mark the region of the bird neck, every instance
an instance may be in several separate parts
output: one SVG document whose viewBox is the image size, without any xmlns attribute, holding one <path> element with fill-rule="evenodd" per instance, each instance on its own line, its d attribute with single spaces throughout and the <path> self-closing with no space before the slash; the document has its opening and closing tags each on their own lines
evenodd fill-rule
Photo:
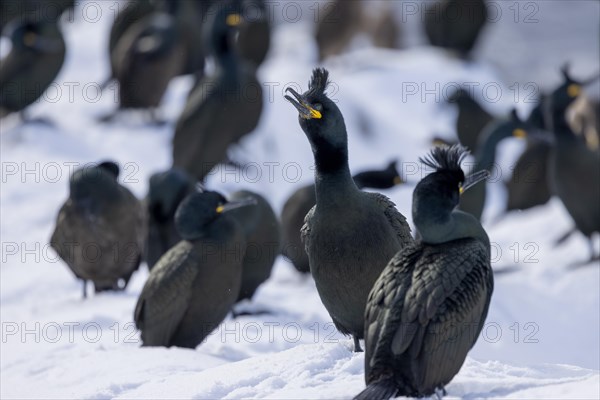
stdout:
<svg viewBox="0 0 600 400">
<path fill-rule="evenodd" d="M 475 170 L 477 171 L 483 169 L 489 170 L 492 168 L 495 161 L 496 151 L 497 146 L 501 140 L 505 138 L 506 134 L 502 130 L 496 129 L 496 125 L 494 124 L 483 131 L 482 140 L 479 145 L 476 154 L 476 163 Z"/>
<path fill-rule="evenodd" d="M 475 239 L 481 241 L 490 251 L 490 246 L 489 237 L 477 219 L 472 215 L 459 210 L 454 210 L 441 220 L 438 215 L 432 213 L 429 215 L 420 215 L 418 219 L 415 219 L 415 223 L 424 243 L 433 244 L 439 244 L 461 239 Z"/>
<path fill-rule="evenodd" d="M 346 203 L 351 195 L 359 190 L 351 176 L 346 158 L 345 165 L 341 165 L 334 169 L 328 168 L 321 171 L 318 165 L 315 173 L 315 187 L 317 203 L 319 205 Z"/>
<path fill-rule="evenodd" d="M 564 110 L 554 110 L 552 114 L 552 130 L 554 133 L 557 141 L 564 142 L 575 141 L 576 137 L 568 123 L 566 118 L 566 114 Z"/>
</svg>

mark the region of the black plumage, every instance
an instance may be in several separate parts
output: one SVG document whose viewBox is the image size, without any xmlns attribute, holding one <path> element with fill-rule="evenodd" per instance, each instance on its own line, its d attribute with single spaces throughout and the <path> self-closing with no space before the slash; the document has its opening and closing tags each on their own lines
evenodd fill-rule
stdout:
<svg viewBox="0 0 600 400">
<path fill-rule="evenodd" d="M 190 195 L 181 204 L 177 211 L 175 219 L 178 231 L 183 240 L 169 250 L 159 261 L 152 270 L 139 297 L 134 313 L 134 319 L 137 327 L 141 332 L 141 338 L 144 346 L 173 346 L 194 348 L 219 325 L 230 311 L 238 296 L 241 283 L 242 269 L 242 256 L 245 250 L 246 243 L 242 229 L 238 222 L 228 215 L 228 211 L 236 207 L 252 204 L 250 201 L 238 202 L 227 202 L 225 198 L 216 192 L 203 192 Z"/>
<path fill-rule="evenodd" d="M 263 63 L 267 56 L 270 47 L 271 39 L 271 17 L 269 14 L 264 0 L 239 0 L 240 14 L 245 16 L 242 21 L 239 28 L 239 33 L 235 47 L 239 58 L 245 61 L 252 67 L 257 68 Z"/>
<path fill-rule="evenodd" d="M 37 22 L 17 19 L 12 21 L 6 29 L 12 43 L 12 47 L 9 53 L 0 62 L 0 118 L 15 112 L 22 112 L 41 97 L 57 76 L 61 69 L 64 62 L 66 50 L 64 38 L 56 20 L 42 20 Z"/>
<path fill-rule="evenodd" d="M 242 279 L 240 291 L 237 300 L 238 302 L 245 299 L 251 300 L 257 288 L 269 278 L 274 263 L 281 250 L 281 227 L 278 219 L 269 202 L 262 196 L 257 193 L 245 190 L 233 192 L 229 197 L 229 201 L 238 201 L 250 198 L 254 199 L 256 204 L 252 207 L 239 208 L 230 212 L 230 216 L 238 221 L 244 233 L 246 242 L 246 250 L 243 258 Z"/>
<path fill-rule="evenodd" d="M 551 129 L 554 139 L 554 143 L 551 147 L 549 161 L 549 179 L 554 191 L 563 203 L 574 222 L 577 229 L 590 241 L 591 259 L 597 259 L 600 255 L 594 255 L 593 246 L 591 239 L 592 234 L 600 231 L 600 151 L 596 149 L 590 149 L 584 138 L 575 135 L 568 123 L 565 113 L 566 108 L 579 96 L 582 90 L 582 85 L 568 76 L 565 70 L 565 81 L 560 89 L 554 91 L 550 99 L 551 121 Z"/>
<path fill-rule="evenodd" d="M 316 198 L 315 185 L 311 184 L 303 187 L 294 192 L 285 203 L 281 215 L 281 221 L 283 233 L 283 242 L 282 253 L 294 266 L 300 273 L 310 273 L 308 256 L 302 243 L 300 231 L 304 223 L 305 216 L 316 203 Z M 354 175 L 353 180 L 358 188 L 387 189 L 403 182 L 396 168 L 396 161 L 389 164 L 385 169 L 381 170 L 364 171 Z"/>
<path fill-rule="evenodd" d="M 315 178 L 316 204 L 307 215 L 302 230 L 302 239 L 309 257 L 310 269 L 320 297 L 338 330 L 345 334 L 351 334 L 355 342 L 355 351 L 360 349 L 358 339 L 362 338 L 364 330 L 364 311 L 368 292 L 390 258 L 400 249 L 413 241 L 408 224 L 389 199 L 381 194 L 364 192 L 358 189 L 351 176 L 348 165 L 347 135 L 343 117 L 337 105 L 326 96 L 325 91 L 328 84 L 328 72 L 324 69 L 314 69 L 308 91 L 301 95 L 289 87 L 286 97 L 299 111 L 299 122 L 312 147 L 316 167 Z"/>
<path fill-rule="evenodd" d="M 493 289 L 493 276 L 490 261 L 490 244 L 487 234 L 478 221 L 471 215 L 455 209 L 461 192 L 486 177 L 487 173 L 478 173 L 465 178 L 460 165 L 466 153 L 462 147 L 456 146 L 450 148 L 436 148 L 421 162 L 436 170 L 418 183 L 413 195 L 413 219 L 422 239 L 398 252 L 390 261 L 370 292 L 365 315 L 365 377 L 367 388 L 354 398 L 374 400 L 400 396 L 421 397 L 444 393 L 444 387 L 459 371 L 470 348 L 474 345 L 486 318 Z"/>
<path fill-rule="evenodd" d="M 319 53 L 319 60 L 323 60 L 326 58 L 337 55 L 346 50 L 354 36 L 360 32 L 363 19 L 362 14 L 362 1 L 357 1 L 335 0 L 327 3 L 321 8 L 317 22 L 315 37 Z"/>
<path fill-rule="evenodd" d="M 248 67 L 238 58 L 234 49 L 234 29 L 241 22 L 241 18 L 230 5 L 220 5 L 210 13 L 206 25 L 207 32 L 205 36 L 210 53 L 216 61 L 216 69 L 211 76 L 207 76 L 191 91 L 184 109 L 177 123 L 173 143 L 173 165 L 186 170 L 197 179 L 202 180 L 217 165 L 225 160 L 228 147 L 255 129 L 258 124 L 263 106 L 262 89 L 256 78 L 254 69 Z"/>
<path fill-rule="evenodd" d="M 482 30 L 487 22 L 488 14 L 488 10 L 484 0 L 473 0 L 469 1 L 459 0 L 438 0 L 428 6 L 423 15 L 424 19 L 424 30 L 429 41 L 432 46 L 440 47 L 457 53 L 461 57 L 468 58 L 472 50 L 476 44 Z"/>
<path fill-rule="evenodd" d="M 75 171 L 70 178 L 70 192 L 69 197 L 58 213 L 55 229 L 50 241 L 51 245 L 79 280 L 83 280 L 83 295 L 86 296 L 86 281 L 93 281 L 96 292 L 107 290 L 124 290 L 131 276 L 140 264 L 145 234 L 145 218 L 143 206 L 130 191 L 118 183 L 119 168 L 114 162 L 105 162 L 93 167 L 85 167 Z"/>
<path fill-rule="evenodd" d="M 456 105 L 458 109 L 458 114 L 456 122 L 456 133 L 459 140 L 460 144 L 472 151 L 476 151 L 481 131 L 494 119 L 472 96 L 466 89 L 459 89 L 448 98 L 448 102 Z"/>
<path fill-rule="evenodd" d="M 145 248 L 145 259 L 150 270 L 160 258 L 165 253 L 172 247 L 179 242 L 181 238 L 176 229 L 174 219 L 177 208 L 183 199 L 188 195 L 195 192 L 195 181 L 184 171 L 173 168 L 166 171 L 154 174 L 150 177 L 149 186 L 149 191 L 145 201 L 148 218 L 148 230 Z"/>
<path fill-rule="evenodd" d="M 129 26 L 118 41 L 111 55 L 114 77 L 119 83 L 119 109 L 136 109 L 149 110 L 155 122 L 157 118 L 154 113 L 158 107 L 171 80 L 181 72 L 186 58 L 185 47 L 181 38 L 181 31 L 174 15 L 178 2 L 170 3 L 169 10 L 152 12 Z"/>
<path fill-rule="evenodd" d="M 505 139 L 512 137 L 523 139 L 527 136 L 527 132 L 531 131 L 532 127 L 518 117 L 515 109 L 513 109 L 508 118 L 500 118 L 489 123 L 483 130 L 480 136 L 475 157 L 474 171 L 485 170 L 492 172 L 495 167 L 496 153 L 497 146 Z M 483 183 L 474 187 L 462 196 L 461 195 L 459 208 L 463 211 L 469 213 L 479 220 L 481 220 L 485 205 L 486 199 L 486 184 Z"/>
</svg>

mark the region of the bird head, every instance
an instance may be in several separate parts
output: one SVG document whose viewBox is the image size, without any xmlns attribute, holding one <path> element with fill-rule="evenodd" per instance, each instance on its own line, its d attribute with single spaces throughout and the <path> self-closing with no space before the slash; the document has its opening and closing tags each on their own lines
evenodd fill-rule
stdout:
<svg viewBox="0 0 600 400">
<path fill-rule="evenodd" d="M 484 180 L 489 176 L 489 172 L 485 170 L 478 171 L 466 177 L 461 167 L 461 163 L 469 153 L 465 148 L 459 145 L 454 145 L 450 147 L 444 146 L 434 147 L 426 157 L 419 159 L 423 164 L 435 170 L 434 172 L 421 180 L 415 189 L 413 201 L 413 213 L 415 213 L 415 209 L 421 206 L 430 207 L 435 207 L 440 211 L 441 215 L 449 214 L 459 203 L 460 195 L 478 183 Z M 419 204 L 419 200 L 426 200 Z"/>
<path fill-rule="evenodd" d="M 175 225 L 178 232 L 183 239 L 190 240 L 198 239 L 203 237 L 210 225 L 217 221 L 228 212 L 237 208 L 256 204 L 255 198 L 249 198 L 233 201 L 229 201 L 223 196 L 216 191 L 201 191 L 188 195 L 180 204 L 175 214 Z"/>
<path fill-rule="evenodd" d="M 176 168 L 173 168 L 166 171 L 154 174 L 150 177 L 148 199 L 148 208 L 150 213 L 156 221 L 164 223 L 173 218 L 178 206 L 185 197 L 193 188 L 192 178 L 184 171 Z"/>
<path fill-rule="evenodd" d="M 308 86 L 308 91 L 301 94 L 289 87 L 285 90 L 291 94 L 284 97 L 299 111 L 299 121 L 300 125 L 314 149 L 318 148 L 331 151 L 340 150 L 344 152 L 347 151 L 347 140 L 345 124 L 341 112 L 335 103 L 326 95 L 325 91 L 329 83 L 329 72 L 323 68 L 313 69 L 313 73 Z"/>
<path fill-rule="evenodd" d="M 210 9 L 208 13 L 208 18 L 204 26 L 203 36 L 205 41 L 204 45 L 212 55 L 218 58 L 233 54 L 233 49 L 235 38 L 235 34 L 243 19 L 242 15 L 234 3 L 228 2 L 223 3 L 215 3 Z"/>
<path fill-rule="evenodd" d="M 105 161 L 95 165 L 89 166 L 85 166 L 74 171 L 70 178 L 70 194 L 71 198 L 77 201 L 93 197 L 99 199 L 109 199 L 113 196 L 117 196 L 118 188 L 118 178 L 120 171 L 119 167 L 115 162 L 109 161 Z"/>
</svg>

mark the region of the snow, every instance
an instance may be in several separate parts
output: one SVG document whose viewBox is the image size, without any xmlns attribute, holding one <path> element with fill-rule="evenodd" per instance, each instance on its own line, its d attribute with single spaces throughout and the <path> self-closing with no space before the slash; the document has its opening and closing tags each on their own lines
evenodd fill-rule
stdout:
<svg viewBox="0 0 600 400">
<path fill-rule="evenodd" d="M 68 176 L 72 168 L 109 158 L 117 161 L 123 170 L 120 181 L 142 199 L 151 173 L 169 167 L 172 126 L 192 82 L 188 76 L 174 80 L 164 100 L 164 116 L 171 122 L 163 127 L 149 127 L 128 117 L 104 126 L 95 120 L 115 108 L 113 88 L 98 96 L 93 90 L 107 76 L 106 40 L 114 6 L 111 2 L 87 2 L 80 9 L 92 11 L 86 4 L 102 5 L 103 16 L 95 24 L 76 14 L 75 23 L 63 25 L 68 45 L 68 59 L 53 89 L 31 109 L 32 116 L 51 116 L 56 127 L 18 126 L 13 117 L 1 122 L 2 189 L 0 195 L 2 262 L 0 270 L 0 317 L 2 324 L 0 398 L 350 398 L 364 388 L 364 355 L 352 353 L 351 340 L 336 332 L 310 278 L 300 277 L 285 259 L 278 258 L 271 279 L 259 289 L 252 303 L 243 304 L 244 309 L 265 310 L 270 314 L 227 320 L 196 349 L 141 348 L 132 320 L 133 309 L 148 272 L 143 264 L 124 293 L 104 293 L 82 300 L 80 285 L 47 245 L 58 209 L 68 194 Z M 596 264 L 575 268 L 570 265 L 588 258 L 588 242 L 578 233 L 559 248 L 554 243 L 572 224 L 559 199 L 526 212 L 510 214 L 495 224 L 491 222 L 501 209 L 504 195 L 500 180 L 488 186 L 490 195 L 484 221 L 493 245 L 493 266 L 498 272 L 486 327 L 459 374 L 447 387 L 449 398 L 600 398 L 600 270 Z M 489 111 L 500 116 L 515 105 L 524 116 L 531 107 L 522 92 L 516 105 L 509 84 L 499 77 L 507 74 L 487 61 L 467 65 L 426 47 L 415 47 L 399 52 L 362 48 L 326 62 L 334 83 L 331 92 L 345 116 L 349 134 L 350 163 L 353 171 L 385 165 L 390 159 L 400 158 L 402 174 L 410 183 L 385 192 L 409 220 L 412 190 L 422 174 L 417 158 L 425 154 L 434 133 L 452 138 L 455 111 L 443 105 L 444 91 L 456 82 L 477 82 L 475 93 Z M 209 177 L 208 186 L 227 193 L 244 188 L 264 193 L 278 212 L 297 186 L 312 182 L 312 155 L 307 141 L 297 123 L 297 112 L 281 97 L 285 86 L 293 84 L 304 90 L 314 64 L 309 22 L 277 26 L 270 57 L 259 72 L 265 91 L 266 107 L 258 129 L 233 149 L 232 157 L 249 165 L 241 172 L 219 169 Z M 587 37 L 572 50 L 574 68 L 587 76 L 598 70 L 596 23 L 600 5 L 580 1 L 586 8 L 578 13 L 568 6 L 568 17 L 581 19 L 571 37 Z M 506 179 L 523 143 L 513 142 L 502 144 L 498 161 L 502 179 Z M 550 56 L 548 65 L 535 63 L 539 76 L 557 76 L 557 65 Z M 482 90 L 486 86 L 502 90 L 498 99 Z M 500 22 L 492 28 L 502 33 Z M 578 51 L 587 45 L 592 51 Z"/>
</svg>

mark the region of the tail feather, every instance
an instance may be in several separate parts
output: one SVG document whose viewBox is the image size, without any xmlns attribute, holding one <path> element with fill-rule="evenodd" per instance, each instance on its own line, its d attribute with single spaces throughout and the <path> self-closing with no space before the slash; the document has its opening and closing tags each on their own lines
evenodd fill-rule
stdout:
<svg viewBox="0 0 600 400">
<path fill-rule="evenodd" d="M 394 397 L 398 394 L 399 390 L 393 378 L 394 377 L 386 377 L 368 385 L 362 392 L 355 396 L 353 400 L 387 400 Z"/>
</svg>

